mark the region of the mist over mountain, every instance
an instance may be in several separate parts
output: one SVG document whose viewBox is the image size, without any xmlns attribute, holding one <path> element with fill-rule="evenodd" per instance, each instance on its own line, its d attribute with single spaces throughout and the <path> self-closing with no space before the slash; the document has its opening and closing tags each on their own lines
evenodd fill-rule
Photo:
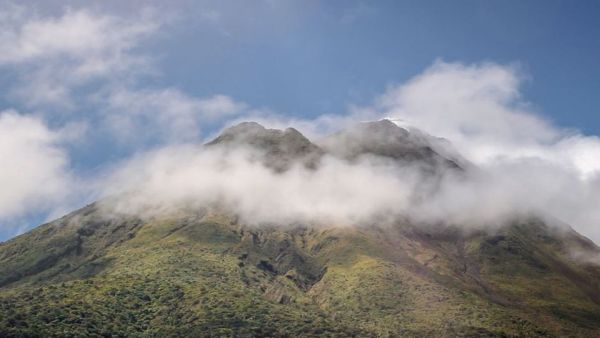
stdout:
<svg viewBox="0 0 600 338">
<path fill-rule="evenodd" d="M 467 161 L 448 142 L 414 128 L 403 128 L 388 120 L 359 123 L 312 142 L 296 129 L 268 129 L 253 121 L 234 125 L 206 144 L 166 147 L 141 155 L 119 166 L 107 180 L 101 200 L 0 244 L 0 332 L 6 336 L 88 335 L 93 336 L 441 336 L 593 336 L 600 331 L 600 248 L 543 209 L 537 209 L 535 201 L 524 203 L 520 196 L 512 196 L 519 204 L 504 204 L 483 194 L 507 183 L 485 169 Z"/>
<path fill-rule="evenodd" d="M 220 205 L 250 224 L 307 222 L 313 224 L 336 224 L 348 226 L 369 223 L 374 219 L 419 216 L 410 214 L 410 209 L 429 199 L 442 180 L 463 177 L 464 171 L 454 160 L 446 158 L 435 152 L 427 139 L 412 137 L 410 133 L 387 120 L 362 123 L 313 143 L 293 128 L 282 130 L 268 129 L 256 123 L 243 123 L 229 128 L 202 148 L 192 147 L 166 148 L 126 163 L 115 175 L 107 180 L 108 195 L 127 196 L 122 199 L 118 197 L 113 201 L 116 212 L 131 213 L 142 217 L 160 210 L 180 209 L 184 206 L 195 208 L 207 205 Z"/>
<path fill-rule="evenodd" d="M 594 212 L 591 204 L 585 205 L 584 197 L 573 194 L 586 194 L 584 182 L 571 184 L 568 195 L 560 194 L 560 187 L 568 182 L 561 169 L 535 159 L 497 161 L 492 164 L 473 164 L 463 157 L 450 141 L 438 138 L 413 127 L 402 128 L 389 120 L 352 124 L 347 128 L 311 141 L 294 128 L 282 130 L 266 128 L 256 122 L 244 122 L 226 129 L 203 147 L 192 145 L 172 146 L 145 153 L 123 163 L 101 183 L 103 196 L 119 196 L 107 203 L 113 211 L 143 217 L 186 207 L 195 208 L 211 205 L 220 205 L 250 224 L 275 223 L 291 224 L 299 222 L 318 224 L 358 225 L 385 218 L 394 219 L 401 217 L 417 222 L 449 224 L 467 228 L 483 228 L 500 226 L 516 218 L 534 216 L 559 225 L 563 223 L 582 226 L 577 217 L 572 217 L 573 200 L 579 202 L 578 210 L 586 214 Z M 549 185 L 549 180 L 559 185 Z"/>
<path fill-rule="evenodd" d="M 242 1 L 0 0 L 0 315 L 1 337 L 600 337 L 600 114 L 598 41 L 600 1 L 342 1 L 270 0 Z"/>
</svg>

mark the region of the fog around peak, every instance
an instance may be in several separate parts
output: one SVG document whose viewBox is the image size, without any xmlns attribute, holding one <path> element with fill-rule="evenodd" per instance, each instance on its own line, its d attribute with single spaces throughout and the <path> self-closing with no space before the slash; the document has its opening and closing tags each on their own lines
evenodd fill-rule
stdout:
<svg viewBox="0 0 600 338">
<path fill-rule="evenodd" d="M 498 226 L 516 218 L 532 215 L 568 225 L 596 241 L 600 242 L 600 139 L 571 129 L 561 128 L 544 118 L 523 96 L 520 88 L 523 77 L 517 67 L 492 63 L 466 64 L 439 61 L 405 83 L 390 87 L 367 106 L 350 106 L 346 112 L 321 115 L 311 119 L 298 118 L 264 109 L 245 109 L 247 104 L 236 105 L 236 111 L 210 120 L 223 126 L 222 130 L 203 134 L 204 143 L 197 138 L 158 143 L 85 174 L 79 174 L 71 167 L 64 143 L 79 140 L 76 126 L 55 130 L 34 117 L 26 119 L 0 119 L 0 127 L 12 131 L 33 123 L 38 126 L 36 134 L 14 140 L 42 164 L 30 168 L 32 175 L 43 178 L 48 191 L 40 194 L 36 184 L 23 184 L 18 196 L 6 193 L 6 198 L 24 201 L 23 207 L 6 206 L 0 209 L 0 215 L 12 217 L 31 206 L 42 206 L 51 212 L 49 218 L 58 217 L 80 205 L 81 201 L 112 200 L 112 212 L 146 217 L 183 208 L 199 209 L 211 204 L 224 207 L 248 224 L 315 224 L 349 226 L 363 226 L 401 219 L 424 223 L 441 223 L 477 229 Z M 128 135 L 137 136 L 135 130 L 127 130 Z M 151 128 L 143 138 L 153 135 Z M 194 112 L 185 109 L 186 116 Z"/>
<path fill-rule="evenodd" d="M 515 67 L 492 64 L 466 65 L 439 61 L 422 73 L 404 84 L 391 88 L 367 107 L 354 107 L 346 114 L 321 116 L 311 120 L 291 119 L 273 114 L 253 113 L 230 121 L 231 126 L 242 120 L 255 121 L 269 128 L 279 128 L 274 134 L 283 136 L 285 128 L 294 127 L 309 138 L 311 146 L 321 151 L 316 168 L 292 162 L 284 171 L 274 171 L 257 155 L 266 150 L 242 144 L 226 152 L 219 148 L 209 149 L 187 146 L 168 147 L 144 154 L 124 163 L 105 183 L 105 194 L 125 190 L 136 191 L 135 197 L 119 204 L 121 211 L 141 213 L 185 206 L 193 208 L 220 202 L 250 224 L 279 224 L 302 223 L 336 225 L 368 225 L 383 219 L 409 219 L 415 222 L 443 223 L 472 228 L 488 228 L 528 215 L 563 221 L 594 240 L 599 241 L 600 202 L 600 142 L 598 138 L 557 127 L 537 114 L 520 95 L 521 77 Z M 385 147 L 395 142 L 401 145 L 414 157 L 403 161 L 386 155 Z M 458 162 L 460 170 L 438 160 L 426 164 L 426 156 Z M 401 128 L 394 126 L 386 117 L 404 121 Z M 423 154 L 414 158 L 424 148 L 433 152 Z M 252 124 L 252 130 L 267 131 Z M 371 124 L 359 123 L 367 120 L 378 121 Z"/>
</svg>

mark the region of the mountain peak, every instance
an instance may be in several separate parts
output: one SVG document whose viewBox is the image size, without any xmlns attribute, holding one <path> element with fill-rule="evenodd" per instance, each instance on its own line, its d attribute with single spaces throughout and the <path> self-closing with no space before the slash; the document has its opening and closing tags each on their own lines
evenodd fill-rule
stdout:
<svg viewBox="0 0 600 338">
<path fill-rule="evenodd" d="M 256 136 L 263 135 L 267 133 L 267 129 L 259 123 L 250 121 L 251 122 L 242 122 L 238 124 L 234 125 L 223 130 L 220 135 L 213 140 L 207 143 L 207 145 L 211 145 L 227 143 L 237 141 L 243 141 Z"/>
<path fill-rule="evenodd" d="M 276 129 L 268 129 L 256 122 L 251 121 L 249 122 L 242 122 L 227 128 L 217 137 L 213 140 L 207 143 L 207 145 L 211 145 L 231 143 L 247 143 L 253 145 L 257 145 L 261 143 L 268 142 L 286 141 L 288 140 L 303 143 L 310 143 L 310 141 L 302 134 L 297 130 L 291 127 L 284 130 Z"/>
<path fill-rule="evenodd" d="M 347 128 L 325 138 L 317 146 L 297 130 L 293 128 L 282 129 L 269 129 L 256 122 L 243 122 L 225 129 L 219 136 L 205 145 L 210 146 L 218 146 L 230 149 L 237 147 L 247 147 L 264 153 L 263 162 L 268 166 L 280 171 L 289 168 L 291 163 L 299 160 L 310 167 L 314 167 L 321 156 L 325 153 L 345 159 L 352 160 L 364 155 L 370 155 L 386 157 L 405 163 L 426 165 L 433 173 L 440 165 L 456 168 L 460 167 L 455 159 L 437 151 L 433 141 L 433 137 L 427 138 L 424 133 L 415 132 L 415 134 L 387 119 L 377 121 L 361 122 Z"/>
<path fill-rule="evenodd" d="M 391 158 L 400 162 L 424 164 L 433 170 L 441 164 L 446 166 L 455 168 L 459 167 L 453 159 L 446 157 L 435 151 L 433 145 L 420 135 L 413 135 L 410 131 L 399 126 L 386 118 L 378 121 L 362 122 L 325 138 L 320 145 L 327 151 L 338 156 L 349 159 L 355 159 L 364 155 L 373 155 Z"/>
<path fill-rule="evenodd" d="M 256 122 L 243 122 L 226 129 L 217 137 L 205 145 L 210 146 L 220 146 L 228 148 L 241 146 L 248 147 L 263 153 L 263 161 L 266 165 L 279 171 L 287 169 L 293 162 L 298 161 L 310 167 L 314 166 L 319 157 L 322 155 L 322 150 L 297 130 L 293 128 L 288 128 L 284 130 L 276 129 L 268 129 Z"/>
<path fill-rule="evenodd" d="M 366 132 L 373 132 L 379 135 L 389 135 L 393 134 L 400 135 L 408 135 L 408 131 L 405 129 L 400 127 L 396 124 L 388 119 L 382 119 L 377 121 L 372 121 L 362 122 L 355 125 L 352 129 L 356 130 L 360 130 Z"/>
</svg>

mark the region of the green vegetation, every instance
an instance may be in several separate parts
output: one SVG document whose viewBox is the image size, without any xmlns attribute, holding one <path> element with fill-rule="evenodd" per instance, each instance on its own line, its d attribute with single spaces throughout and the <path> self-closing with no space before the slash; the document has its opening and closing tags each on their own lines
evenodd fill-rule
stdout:
<svg viewBox="0 0 600 338">
<path fill-rule="evenodd" d="M 574 233 L 556 231 L 532 220 L 489 232 L 465 233 L 453 228 L 427 228 L 398 224 L 387 227 L 354 228 L 246 227 L 217 212 L 184 213 L 146 221 L 134 219 L 103 219 L 94 204 L 81 210 L 0 245 L 0 331 L 2 336 L 97 336 L 157 336 L 318 336 L 345 337 L 391 336 L 490 337 L 513 336 L 597 336 L 600 332 L 600 268 L 573 261 L 568 253 L 569 248 L 598 249 Z"/>
</svg>

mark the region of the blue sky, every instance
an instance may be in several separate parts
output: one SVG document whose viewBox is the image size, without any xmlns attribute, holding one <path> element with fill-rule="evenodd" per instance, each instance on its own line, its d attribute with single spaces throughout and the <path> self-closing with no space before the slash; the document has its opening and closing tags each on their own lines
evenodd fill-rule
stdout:
<svg viewBox="0 0 600 338">
<path fill-rule="evenodd" d="M 505 64 L 516 63 L 530 79 L 524 83 L 524 95 L 557 123 L 572 126 L 590 133 L 599 133 L 599 116 L 595 113 L 600 85 L 600 68 L 596 65 L 600 52 L 597 38 L 599 31 L 597 16 L 600 4 L 593 1 L 452 1 L 383 1 L 375 3 L 343 1 L 325 3 L 309 2 L 274 9 L 266 5 L 243 10 L 247 17 L 234 10 L 224 13 L 222 22 L 214 25 L 193 22 L 176 30 L 176 36 L 166 42 L 169 52 L 160 64 L 167 73 L 166 83 L 175 83 L 195 94 L 225 93 L 256 106 L 266 106 L 290 114 L 316 116 L 325 112 L 339 112 L 349 103 L 367 103 L 391 84 L 402 82 L 420 72 L 438 58 L 467 63 L 489 61 Z"/>
<path fill-rule="evenodd" d="M 356 106 L 376 106 L 379 97 L 428 70 L 436 62 L 464 65 L 498 64 L 519 79 L 517 84 L 507 86 L 519 93 L 509 99 L 527 107 L 528 113 L 549 121 L 554 130 L 574 129 L 579 136 L 600 135 L 600 115 L 595 112 L 600 103 L 600 68 L 596 64 L 600 57 L 598 14 L 600 5 L 597 1 L 258 1 L 253 3 L 242 1 L 146 1 L 89 3 L 77 1 L 2 2 L 0 20 L 5 50 L 0 58 L 0 110 L 25 131 L 15 136 L 15 145 L 36 143 L 34 149 L 9 148 L 13 136 L 5 136 L 5 154 L 34 154 L 20 158 L 5 158 L 4 179 L 10 183 L 30 172 L 32 179 L 24 177 L 24 187 L 15 183 L 15 192 L 6 192 L 3 199 L 21 202 L 0 212 L 0 241 L 92 200 L 97 195 L 92 186 L 115 165 L 146 150 L 173 144 L 201 142 L 233 119 L 260 115 L 279 116 L 285 119 L 314 120 L 324 115 L 345 115 Z M 34 188 L 51 182 L 45 192 Z M 17 130 L 8 120 L 6 130 Z M 32 137 L 25 130 L 38 130 Z M 20 168 L 42 168 L 40 172 Z"/>
</svg>

